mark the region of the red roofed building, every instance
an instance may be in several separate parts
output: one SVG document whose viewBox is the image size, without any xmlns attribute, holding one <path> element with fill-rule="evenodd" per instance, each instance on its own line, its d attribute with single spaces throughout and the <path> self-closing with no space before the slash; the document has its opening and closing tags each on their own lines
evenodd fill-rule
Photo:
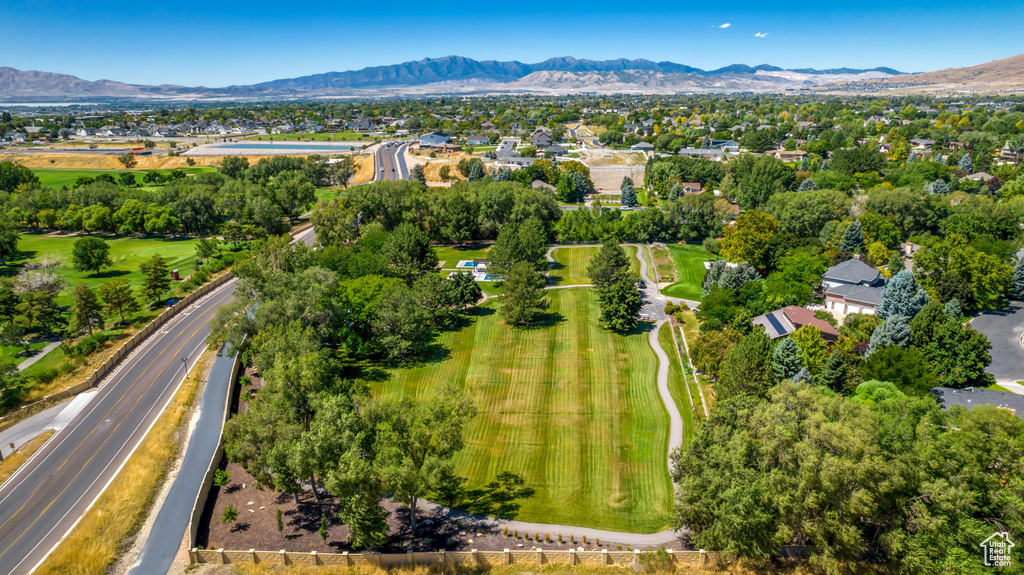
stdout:
<svg viewBox="0 0 1024 575">
<path fill-rule="evenodd" d="M 752 323 L 764 327 L 768 336 L 773 340 L 790 335 L 801 327 L 809 325 L 818 328 L 826 341 L 835 341 L 840 335 L 833 326 L 826 321 L 816 318 L 811 310 L 798 306 L 788 306 L 753 318 Z"/>
</svg>

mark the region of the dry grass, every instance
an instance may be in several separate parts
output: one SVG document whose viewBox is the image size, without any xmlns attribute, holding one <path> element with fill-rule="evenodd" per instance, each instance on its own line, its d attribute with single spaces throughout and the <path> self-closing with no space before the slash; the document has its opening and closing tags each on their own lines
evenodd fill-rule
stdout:
<svg viewBox="0 0 1024 575">
<path fill-rule="evenodd" d="M 119 162 L 117 155 L 53 153 L 11 154 L 0 154 L 0 161 L 12 161 L 32 169 L 86 169 L 109 170 L 124 170 L 124 166 Z M 192 158 L 197 166 L 219 166 L 222 157 L 216 156 L 138 156 L 136 165 L 132 170 L 169 169 L 188 167 L 187 159 Z M 257 161 L 263 156 L 247 156 L 252 164 Z"/>
<path fill-rule="evenodd" d="M 424 165 L 424 174 L 428 182 L 443 182 L 440 173 L 441 166 L 449 166 L 450 173 L 447 181 L 452 182 L 466 179 L 457 169 L 458 160 L 434 160 Z"/>
<path fill-rule="evenodd" d="M 149 433 L 118 475 L 70 534 L 45 561 L 36 573 L 40 575 L 97 575 L 105 573 L 125 547 L 126 541 L 137 533 L 144 520 L 169 468 L 180 452 L 180 434 L 196 396 L 199 385 L 214 357 L 213 351 L 206 350 Z"/>
<path fill-rule="evenodd" d="M 26 443 L 0 463 L 0 485 L 7 481 L 34 453 L 39 450 L 56 431 L 48 430 Z"/>
<path fill-rule="evenodd" d="M 374 176 L 374 164 L 372 155 L 368 154 L 360 154 L 356 156 L 356 162 L 358 166 L 358 170 L 351 180 L 350 184 L 358 184 L 367 183 L 373 180 Z"/>
<path fill-rule="evenodd" d="M 635 152 L 602 151 L 588 154 L 587 165 L 600 167 L 605 166 L 646 166 L 646 158 L 643 153 Z"/>
</svg>

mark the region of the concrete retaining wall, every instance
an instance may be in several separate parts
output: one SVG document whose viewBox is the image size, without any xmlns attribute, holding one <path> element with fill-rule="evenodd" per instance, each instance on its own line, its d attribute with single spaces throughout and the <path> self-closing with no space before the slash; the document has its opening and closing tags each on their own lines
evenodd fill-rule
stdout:
<svg viewBox="0 0 1024 575">
<path fill-rule="evenodd" d="M 425 565 L 451 563 L 465 563 L 485 566 L 518 564 L 535 566 L 542 565 L 608 565 L 629 566 L 643 562 L 640 550 L 631 552 L 602 550 L 598 551 L 555 550 L 455 551 L 413 552 L 388 554 L 374 553 L 330 553 L 247 550 L 249 551 L 211 550 L 192 548 L 189 552 L 190 563 L 287 565 L 336 566 L 373 565 L 387 568 L 411 565 Z M 699 567 L 717 565 L 722 558 L 718 552 L 668 550 L 668 562 L 674 567 Z"/>
<path fill-rule="evenodd" d="M 160 314 L 132 336 L 113 352 L 110 357 L 80 383 L 72 385 L 63 390 L 47 396 L 43 400 L 22 406 L 21 410 L 27 410 L 40 403 L 58 401 L 69 398 L 92 388 L 104 379 L 118 364 L 167 321 L 183 309 L 207 294 L 225 284 L 233 278 L 233 273 L 230 271 L 204 284 L 192 292 L 183 297 L 179 302 L 163 310 Z M 12 416 L 0 417 L 0 423 Z"/>
</svg>

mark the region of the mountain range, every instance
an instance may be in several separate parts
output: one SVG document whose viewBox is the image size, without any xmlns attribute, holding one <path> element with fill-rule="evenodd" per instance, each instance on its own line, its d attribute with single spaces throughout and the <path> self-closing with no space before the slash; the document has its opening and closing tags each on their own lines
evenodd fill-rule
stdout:
<svg viewBox="0 0 1024 575">
<path fill-rule="evenodd" d="M 805 69 L 790 70 L 768 65 L 750 66 L 738 64 L 708 71 L 681 64 L 640 59 L 593 60 L 559 57 L 532 64 L 515 61 L 476 60 L 459 56 L 446 56 L 392 65 L 274 80 L 250 85 L 236 85 L 219 88 L 130 84 L 109 80 L 88 81 L 69 75 L 0 67 L 0 101 L 27 101 L 97 99 L 129 99 L 172 100 L 185 99 L 226 100 L 404 96 L 447 94 L 537 93 L 692 93 L 715 92 L 776 92 L 845 81 L 861 81 L 886 78 L 902 74 L 891 68 L 856 69 L 844 68 L 823 70 Z"/>
</svg>

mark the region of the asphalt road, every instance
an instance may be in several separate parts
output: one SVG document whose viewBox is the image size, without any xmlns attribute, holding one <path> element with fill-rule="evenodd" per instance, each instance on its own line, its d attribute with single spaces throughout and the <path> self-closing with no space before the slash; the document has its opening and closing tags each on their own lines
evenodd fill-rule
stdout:
<svg viewBox="0 0 1024 575">
<path fill-rule="evenodd" d="M 30 573 L 73 527 L 113 478 L 152 425 L 204 348 L 210 321 L 220 307 L 233 300 L 233 280 L 183 310 L 131 354 L 101 386 L 87 406 L 65 425 L 9 480 L 0 489 L 0 575 Z M 312 246 L 316 238 L 311 228 L 295 236 L 296 240 Z M 183 504 L 190 512 L 194 497 Z M 176 537 L 176 549 L 183 527 Z M 210 440 L 218 442 L 219 433 Z"/>
<path fill-rule="evenodd" d="M 409 179 L 409 172 L 404 159 L 405 151 L 409 145 L 408 142 L 393 142 L 389 145 L 382 145 L 377 148 L 374 153 L 374 166 L 375 172 L 374 181 L 405 180 Z"/>
<path fill-rule="evenodd" d="M 992 360 L 986 371 L 994 376 L 997 381 L 1017 381 L 1024 380 L 1024 349 L 1021 345 L 1021 337 L 1024 332 L 1024 302 L 1012 302 L 1006 310 L 984 312 L 972 320 L 971 326 L 988 337 L 992 345 L 991 355 Z"/>
<path fill-rule="evenodd" d="M 231 301 L 234 282 L 230 282 L 182 311 L 124 361 L 100 388 L 89 405 L 62 429 L 0 489 L 0 575 L 29 573 L 69 531 L 115 475 L 173 395 L 190 364 L 195 362 L 205 343 L 209 323 L 219 307 Z"/>
</svg>

